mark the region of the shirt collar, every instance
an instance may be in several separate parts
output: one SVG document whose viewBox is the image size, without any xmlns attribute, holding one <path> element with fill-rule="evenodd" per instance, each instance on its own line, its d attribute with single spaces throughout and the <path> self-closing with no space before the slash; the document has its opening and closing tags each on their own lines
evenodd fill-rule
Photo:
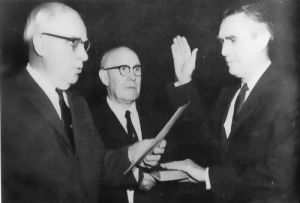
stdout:
<svg viewBox="0 0 300 203">
<path fill-rule="evenodd" d="M 55 94 L 56 96 L 55 87 L 44 75 L 43 75 L 38 71 L 32 68 L 29 63 L 28 63 L 26 67 L 27 70 L 32 77 L 43 90 L 49 97 L 49 94 Z"/>
<path fill-rule="evenodd" d="M 252 77 L 246 81 L 243 81 L 241 85 L 242 87 L 244 83 L 247 83 L 247 85 L 250 91 L 252 90 L 260 78 L 263 74 L 268 68 L 271 64 L 271 61 L 269 60 L 262 66 L 263 68 L 256 72 L 256 74 Z"/>
<path fill-rule="evenodd" d="M 125 115 L 125 113 L 128 109 L 131 113 L 132 114 L 136 114 L 137 112 L 136 108 L 136 104 L 135 102 L 127 108 L 126 108 L 119 104 L 113 101 L 107 96 L 107 98 L 106 99 L 109 106 L 115 114 L 121 117 L 121 116 L 124 117 Z"/>
</svg>

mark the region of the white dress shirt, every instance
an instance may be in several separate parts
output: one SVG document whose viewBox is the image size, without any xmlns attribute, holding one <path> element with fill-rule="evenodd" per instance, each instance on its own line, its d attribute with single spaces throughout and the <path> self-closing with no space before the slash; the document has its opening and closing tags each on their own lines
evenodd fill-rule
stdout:
<svg viewBox="0 0 300 203">
<path fill-rule="evenodd" d="M 50 80 L 38 71 L 32 68 L 28 62 L 26 69 L 31 76 L 34 80 L 40 87 L 45 93 L 50 100 L 58 115 L 61 120 L 61 112 L 59 102 L 59 98 L 57 92 L 55 91 L 56 87 L 49 81 Z M 63 90 L 63 93 L 64 99 L 67 105 L 68 106 L 69 106 L 67 98 L 65 93 Z"/>
<path fill-rule="evenodd" d="M 138 113 L 136 109 L 136 104 L 134 103 L 128 108 L 124 108 L 124 107 L 118 104 L 107 97 L 107 101 L 108 105 L 116 116 L 126 132 L 127 132 L 127 122 L 125 117 L 125 113 L 127 110 L 130 111 L 131 120 L 137 134 L 138 140 L 141 141 L 142 139 L 142 135 L 140 121 Z M 127 190 L 127 195 L 129 203 L 133 203 L 134 190 Z M 133 168 L 133 173 L 136 179 L 137 181 L 138 179 L 139 168 Z"/>
<path fill-rule="evenodd" d="M 247 83 L 248 89 L 246 92 L 245 98 L 245 102 L 256 84 L 260 78 L 270 65 L 271 63 L 271 61 L 267 61 L 262 68 L 261 68 L 259 72 L 258 70 L 254 76 L 246 80 L 242 81 L 241 87 L 238 90 L 235 94 L 231 102 L 227 115 L 226 119 L 223 125 L 225 130 L 226 136 L 228 138 L 230 136 L 232 124 L 233 116 L 234 112 L 234 108 L 235 102 L 243 84 Z M 206 190 L 207 189 L 211 189 L 211 186 L 209 178 L 209 167 L 207 167 L 205 173 Z"/>
</svg>

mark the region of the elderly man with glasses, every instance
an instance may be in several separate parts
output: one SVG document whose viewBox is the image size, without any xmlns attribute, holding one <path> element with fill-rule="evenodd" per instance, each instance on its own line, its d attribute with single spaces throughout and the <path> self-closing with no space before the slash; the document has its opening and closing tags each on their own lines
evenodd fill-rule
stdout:
<svg viewBox="0 0 300 203">
<path fill-rule="evenodd" d="M 164 123 L 159 121 L 159 115 L 140 104 L 135 104 L 139 97 L 140 93 L 143 68 L 137 55 L 133 50 L 127 47 L 116 47 L 105 52 L 101 60 L 99 75 L 101 82 L 106 86 L 107 92 L 106 101 L 93 105 L 91 109 L 94 118 L 95 124 L 101 135 L 105 146 L 110 149 L 116 150 L 130 144 L 146 138 L 152 138 L 159 132 L 158 123 Z M 157 202 L 160 200 L 153 190 L 144 192 L 143 190 L 150 190 L 155 184 L 154 178 L 147 173 L 142 172 L 138 169 L 134 169 L 136 176 L 142 175 L 144 178 L 143 188 L 127 188 L 121 187 L 117 188 L 105 187 L 104 190 L 106 191 L 104 196 L 106 202 L 115 203 L 123 202 L 136 203 L 141 202 L 145 203 L 150 202 Z"/>
<path fill-rule="evenodd" d="M 61 3 L 44 3 L 34 9 L 29 16 L 24 33 L 24 39 L 29 48 L 29 59 L 26 69 L 22 70 L 16 77 L 7 79 L 3 84 L 2 125 L 2 202 L 29 202 L 34 203 L 73 202 L 99 202 L 101 198 L 100 185 L 105 184 L 116 186 L 135 187 L 140 181 L 143 185 L 142 176 L 134 178 L 133 171 L 124 176 L 123 173 L 131 164 L 137 160 L 145 147 L 150 144 L 151 140 L 145 140 L 115 151 L 106 150 L 95 126 L 85 100 L 70 90 L 70 86 L 77 82 L 79 75 L 82 71 L 83 63 L 88 59 L 87 50 L 89 46 L 86 28 L 79 14 L 71 8 Z M 165 141 L 155 148 L 153 153 L 149 155 L 140 163 L 140 167 L 151 167 L 157 164 L 161 154 L 164 152 Z"/>
</svg>

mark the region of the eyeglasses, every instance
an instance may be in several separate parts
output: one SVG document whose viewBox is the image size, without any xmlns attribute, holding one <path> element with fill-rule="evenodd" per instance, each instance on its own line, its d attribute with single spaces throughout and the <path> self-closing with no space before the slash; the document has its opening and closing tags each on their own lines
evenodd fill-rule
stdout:
<svg viewBox="0 0 300 203">
<path fill-rule="evenodd" d="M 71 45 L 73 49 L 73 51 L 78 50 L 80 44 L 82 44 L 86 52 L 89 50 L 90 46 L 90 42 L 88 40 L 84 41 L 82 41 L 82 39 L 74 37 L 71 37 L 73 38 L 58 35 L 49 33 L 42 33 L 42 35 L 45 35 L 57 38 L 66 40 L 72 42 L 72 45 Z"/>
<path fill-rule="evenodd" d="M 118 66 L 106 68 L 102 69 L 104 70 L 119 69 L 120 75 L 124 76 L 128 76 L 130 73 L 130 68 L 131 70 L 130 66 L 126 65 L 120 65 Z M 132 67 L 133 73 L 134 71 L 135 76 L 140 76 L 142 75 L 143 67 L 140 65 L 136 65 Z"/>
</svg>

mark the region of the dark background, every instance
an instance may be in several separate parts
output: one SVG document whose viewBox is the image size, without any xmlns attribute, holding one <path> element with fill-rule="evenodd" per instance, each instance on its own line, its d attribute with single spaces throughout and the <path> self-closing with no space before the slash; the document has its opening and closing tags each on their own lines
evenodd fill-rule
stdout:
<svg viewBox="0 0 300 203">
<path fill-rule="evenodd" d="M 146 69 L 143 76 L 140 102 L 153 106 L 159 110 L 163 111 L 168 108 L 164 92 L 165 87 L 174 80 L 173 62 L 170 47 L 174 36 L 179 35 L 186 36 L 192 48 L 199 48 L 197 62 L 197 67 L 193 76 L 193 80 L 199 88 L 208 108 L 212 104 L 222 87 L 233 81 L 227 72 L 227 68 L 220 54 L 220 46 L 216 38 L 218 32 L 221 14 L 224 9 L 233 0 L 151 0 L 147 1 L 129 0 L 79 0 L 75 1 L 61 1 L 77 10 L 81 15 L 86 25 L 89 38 L 92 44 L 88 52 L 89 60 L 85 63 L 84 70 L 74 88 L 87 99 L 91 105 L 96 104 L 105 94 L 105 90 L 98 77 L 99 62 L 104 51 L 112 47 L 123 45 L 129 46 L 136 51 Z M 26 19 L 32 8 L 44 1 L 8 0 L 0 0 L 0 23 L 1 27 L 0 42 L 0 56 L 1 74 L 6 75 L 12 75 L 25 66 L 27 61 L 27 49 L 22 39 Z M 299 52 L 295 50 L 297 41 L 296 37 L 298 24 L 296 19 L 300 4 L 295 0 L 265 0 L 273 9 L 276 22 L 277 37 L 272 55 L 273 59 L 285 64 L 288 68 L 295 68 L 299 57 Z"/>
</svg>

